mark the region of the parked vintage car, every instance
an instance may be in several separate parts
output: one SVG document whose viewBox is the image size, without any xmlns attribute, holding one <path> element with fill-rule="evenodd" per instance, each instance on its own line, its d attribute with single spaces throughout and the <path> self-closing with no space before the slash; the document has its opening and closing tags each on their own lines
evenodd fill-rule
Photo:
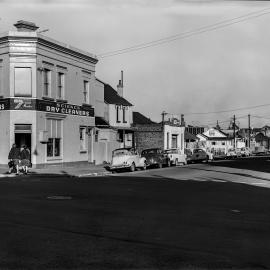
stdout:
<svg viewBox="0 0 270 270">
<path fill-rule="evenodd" d="M 173 148 L 171 149 L 167 149 L 164 151 L 168 156 L 170 160 L 170 164 L 172 165 L 176 165 L 181 164 L 186 165 L 187 163 L 186 154 L 182 154 L 180 150 L 177 148 Z"/>
<path fill-rule="evenodd" d="M 113 172 L 116 171 L 116 172 L 125 169 L 129 170 L 132 172 L 136 170 L 137 168 L 146 169 L 146 161 L 145 157 L 141 157 L 138 153 L 134 148 L 121 148 L 113 151 L 111 164 L 109 168 L 109 170 Z"/>
<path fill-rule="evenodd" d="M 240 149 L 240 153 L 242 157 L 247 157 L 251 155 L 251 153 L 248 147 L 244 147 Z"/>
<path fill-rule="evenodd" d="M 147 167 L 154 166 L 161 168 L 163 165 L 170 166 L 170 160 L 166 154 L 164 154 L 163 150 L 159 148 L 153 148 L 149 149 L 146 149 L 141 152 L 141 157 L 144 157 L 146 160 Z"/>
<path fill-rule="evenodd" d="M 206 161 L 204 162 L 212 161 L 213 159 L 213 154 L 209 152 L 208 153 L 205 149 L 199 148 L 193 150 L 193 153 L 191 157 L 190 162 L 201 162 Z"/>
<path fill-rule="evenodd" d="M 187 148 L 186 149 L 185 147 L 184 152 L 186 156 L 186 158 L 187 164 L 191 162 L 191 160 L 192 154 L 193 154 L 191 149 Z"/>
<path fill-rule="evenodd" d="M 230 149 L 228 149 L 227 155 L 227 159 L 230 159 L 237 158 L 237 154 L 235 150 L 232 148 Z"/>
<path fill-rule="evenodd" d="M 236 149 L 235 150 L 237 157 L 242 157 L 241 149 L 238 148 Z"/>
</svg>

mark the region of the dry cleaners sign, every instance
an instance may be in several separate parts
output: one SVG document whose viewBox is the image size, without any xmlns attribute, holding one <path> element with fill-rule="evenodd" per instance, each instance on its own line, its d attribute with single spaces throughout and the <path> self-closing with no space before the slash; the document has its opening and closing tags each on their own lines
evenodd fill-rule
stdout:
<svg viewBox="0 0 270 270">
<path fill-rule="evenodd" d="M 89 105 L 82 106 L 65 103 L 44 100 L 25 98 L 7 98 L 5 99 L 1 99 L 0 102 L 0 110 L 34 110 L 47 112 L 65 114 L 79 116 L 93 117 L 94 115 L 94 108 L 93 108 Z"/>
</svg>

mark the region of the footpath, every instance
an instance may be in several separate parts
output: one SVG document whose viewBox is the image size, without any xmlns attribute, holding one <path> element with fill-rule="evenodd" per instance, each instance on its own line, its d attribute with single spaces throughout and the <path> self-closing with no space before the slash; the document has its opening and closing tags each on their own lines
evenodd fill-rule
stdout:
<svg viewBox="0 0 270 270">
<path fill-rule="evenodd" d="M 55 165 L 51 165 L 46 168 L 30 168 L 29 171 L 29 175 L 61 175 L 80 177 L 101 176 L 107 175 L 112 173 L 108 171 L 104 168 L 104 165 L 85 164 L 85 165 L 78 166 L 74 165 L 69 166 Z M 0 178 L 7 177 L 12 177 L 16 175 L 14 174 L 7 174 L 8 170 L 8 166 L 6 167 L 1 167 L 0 170 Z"/>
</svg>

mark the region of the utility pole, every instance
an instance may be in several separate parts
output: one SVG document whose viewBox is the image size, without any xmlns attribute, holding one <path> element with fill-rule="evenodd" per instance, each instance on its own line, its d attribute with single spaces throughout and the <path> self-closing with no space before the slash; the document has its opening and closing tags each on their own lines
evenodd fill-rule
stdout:
<svg viewBox="0 0 270 270">
<path fill-rule="evenodd" d="M 233 117 L 233 130 L 234 144 L 234 149 L 236 149 L 236 140 L 235 127 L 235 114 Z"/>
<path fill-rule="evenodd" d="M 250 120 L 250 114 L 248 114 L 248 147 L 250 148 L 251 135 Z"/>
</svg>

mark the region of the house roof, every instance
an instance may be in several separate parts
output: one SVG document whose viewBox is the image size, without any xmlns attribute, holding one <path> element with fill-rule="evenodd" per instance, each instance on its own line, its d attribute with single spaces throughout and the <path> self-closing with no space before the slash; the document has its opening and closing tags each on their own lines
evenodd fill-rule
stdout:
<svg viewBox="0 0 270 270">
<path fill-rule="evenodd" d="M 134 106 L 124 98 L 119 95 L 116 90 L 115 90 L 108 84 L 104 83 L 104 101 L 109 104 L 123 105 L 126 106 Z"/>
<path fill-rule="evenodd" d="M 139 112 L 133 112 L 133 124 L 155 124 L 155 122 L 154 122 Z"/>
<path fill-rule="evenodd" d="M 184 136 L 185 140 L 194 141 L 198 140 L 198 138 L 194 135 L 193 134 L 186 131 L 185 130 Z"/>
<path fill-rule="evenodd" d="M 101 117 L 95 116 L 95 124 L 97 127 L 101 127 L 106 128 L 104 127 L 108 128 L 110 127 L 108 122 L 103 118 Z"/>
</svg>

